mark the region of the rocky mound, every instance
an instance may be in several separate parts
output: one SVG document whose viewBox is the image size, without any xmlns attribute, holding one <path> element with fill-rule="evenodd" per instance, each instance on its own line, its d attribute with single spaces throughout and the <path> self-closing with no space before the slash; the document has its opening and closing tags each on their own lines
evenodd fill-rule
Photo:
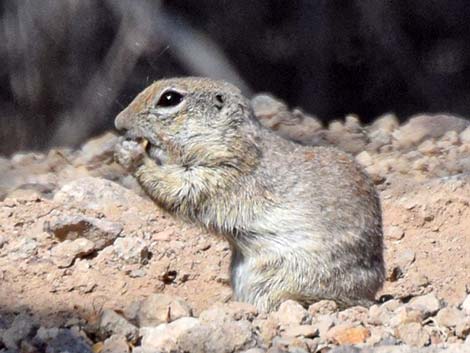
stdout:
<svg viewBox="0 0 470 353">
<path fill-rule="evenodd" d="M 326 128 L 299 110 L 290 111 L 283 103 L 265 95 L 254 97 L 253 106 L 260 122 L 283 136 L 304 144 L 333 144 L 355 155 L 375 181 L 382 198 L 388 276 L 379 303 L 369 308 L 355 307 L 340 311 L 333 302 L 323 301 L 304 308 L 292 301 L 285 302 L 278 311 L 269 314 L 259 313 L 250 305 L 232 302 L 228 273 L 230 250 L 226 242 L 195 227 L 180 223 L 157 209 L 132 178 L 113 162 L 112 153 L 116 138 L 112 133 L 90 140 L 77 150 L 53 149 L 45 153 L 18 153 L 0 161 L 0 352 L 251 352 L 461 352 L 470 351 L 470 206 L 470 129 L 468 121 L 447 115 L 419 115 L 400 126 L 393 114 L 380 117 L 371 126 L 363 126 L 355 115 L 346 117 L 345 122 L 333 122 Z"/>
</svg>

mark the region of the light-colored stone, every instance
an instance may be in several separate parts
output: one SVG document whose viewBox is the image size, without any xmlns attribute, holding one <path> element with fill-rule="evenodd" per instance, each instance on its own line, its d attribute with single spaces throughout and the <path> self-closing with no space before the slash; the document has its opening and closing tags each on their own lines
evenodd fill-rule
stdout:
<svg viewBox="0 0 470 353">
<path fill-rule="evenodd" d="M 401 325 L 397 327 L 396 332 L 396 336 L 404 343 L 411 346 L 416 347 L 422 347 L 428 344 L 430 340 L 430 336 L 422 326 L 422 325 L 416 322 L 412 322 L 410 323 L 406 323 Z"/>
<path fill-rule="evenodd" d="M 468 336 L 470 336 L 470 316 L 467 316 L 456 325 L 455 330 L 456 335 L 461 338 L 464 339 Z"/>
<path fill-rule="evenodd" d="M 85 238 L 95 243 L 95 249 L 101 249 L 113 243 L 115 239 L 119 236 L 123 228 L 121 224 L 102 219 L 99 219 L 82 215 L 61 215 L 53 218 L 47 225 L 47 230 L 53 234 L 62 241 L 67 240 L 74 240 L 80 238 Z"/>
<path fill-rule="evenodd" d="M 381 307 L 391 312 L 395 311 L 397 309 L 402 305 L 401 301 L 400 301 L 396 299 L 392 299 L 385 302 L 381 305 Z"/>
<path fill-rule="evenodd" d="M 292 300 L 287 300 L 281 304 L 277 312 L 270 314 L 278 319 L 281 326 L 285 326 L 298 325 L 305 323 L 307 323 L 309 316 L 308 312 L 298 303 Z"/>
<path fill-rule="evenodd" d="M 404 306 L 397 309 L 393 314 L 389 322 L 390 327 L 396 327 L 408 323 L 421 323 L 424 317 L 423 312 Z"/>
<path fill-rule="evenodd" d="M 129 322 L 123 317 L 114 311 L 109 309 L 103 311 L 100 322 L 100 328 L 105 335 L 109 337 L 113 335 L 124 336 L 127 340 L 131 342 L 135 342 L 138 338 L 139 334 L 138 328 Z"/>
<path fill-rule="evenodd" d="M 65 184 L 54 196 L 54 200 L 60 204 L 75 205 L 79 207 L 91 209 L 99 211 L 104 211 L 121 207 L 129 207 L 129 205 L 142 204 L 146 202 L 143 198 L 139 196 L 134 192 L 125 188 L 114 182 L 100 178 L 92 177 L 84 177 Z"/>
<path fill-rule="evenodd" d="M 70 267 L 77 258 L 83 257 L 88 255 L 97 249 L 96 248 L 94 242 L 84 238 L 80 238 L 73 240 L 66 240 L 58 244 L 52 248 L 51 253 L 52 260 L 59 268 L 63 268 Z"/>
<path fill-rule="evenodd" d="M 317 302 L 310 305 L 308 309 L 308 313 L 312 316 L 331 314 L 332 314 L 338 311 L 338 306 L 336 302 L 329 300 L 322 300 Z"/>
<path fill-rule="evenodd" d="M 152 294 L 141 303 L 137 316 L 137 320 L 140 327 L 151 326 L 155 326 L 162 323 L 166 323 L 185 317 L 192 316 L 192 308 L 181 298 L 163 294 Z"/>
<path fill-rule="evenodd" d="M 387 240 L 388 239 L 396 241 L 400 240 L 404 237 L 405 233 L 404 231 L 401 227 L 394 225 L 389 225 L 391 226 L 384 227 L 384 236 Z"/>
<path fill-rule="evenodd" d="M 104 341 L 102 349 L 100 353 L 128 353 L 130 352 L 130 348 L 128 343 L 125 337 L 121 335 L 113 335 Z"/>
<path fill-rule="evenodd" d="M 292 337 L 297 337 L 314 338 L 312 337 L 318 336 L 319 332 L 318 328 L 316 326 L 312 325 L 300 325 L 298 326 L 293 326 L 286 328 L 284 332 L 282 334 L 283 336 Z"/>
<path fill-rule="evenodd" d="M 465 317 L 464 313 L 460 310 L 454 307 L 447 307 L 442 309 L 437 313 L 436 317 L 436 321 L 439 325 L 449 327 L 454 327 L 463 322 Z"/>
<path fill-rule="evenodd" d="M 374 325 L 384 325 L 388 324 L 391 316 L 390 312 L 382 306 L 377 305 L 373 305 L 369 308 L 368 319 L 368 323 Z"/>
<path fill-rule="evenodd" d="M 373 160 L 369 152 L 365 151 L 363 151 L 356 155 L 356 161 L 360 164 L 365 167 L 367 167 L 373 164 Z"/>
<path fill-rule="evenodd" d="M 100 164 L 108 163 L 112 162 L 113 158 L 114 148 L 119 138 L 112 132 L 107 132 L 102 135 L 95 138 L 89 139 L 86 143 L 82 145 L 79 155 L 75 161 L 74 165 L 86 164 L 90 168 L 96 167 Z"/>
<path fill-rule="evenodd" d="M 317 330 L 318 328 L 319 335 L 322 340 L 325 341 L 327 337 L 327 334 L 330 329 L 330 328 L 334 326 L 334 320 L 332 316 L 330 315 L 319 315 L 321 316 L 314 317 L 312 324 Z"/>
<path fill-rule="evenodd" d="M 436 143 L 433 139 L 428 139 L 423 142 L 417 147 L 417 150 L 423 154 L 428 155 L 434 155 L 440 152 L 440 150 Z"/>
<path fill-rule="evenodd" d="M 2 332 L 0 335 L 0 340 L 6 348 L 15 351 L 20 347 L 21 341 L 27 338 L 32 338 L 37 330 L 39 325 L 37 323 L 32 317 L 26 314 L 19 314 L 14 320 L 10 327 Z"/>
<path fill-rule="evenodd" d="M 328 341 L 338 344 L 342 345 L 349 344 L 357 344 L 364 343 L 370 335 L 370 330 L 362 326 L 355 326 L 346 323 L 335 326 L 328 331 L 327 336 Z"/>
<path fill-rule="evenodd" d="M 430 293 L 425 295 L 415 297 L 411 299 L 407 306 L 413 309 L 418 310 L 422 312 L 425 318 L 429 316 L 433 315 L 438 312 L 441 307 L 441 303 L 434 293 Z"/>
<path fill-rule="evenodd" d="M 246 319 L 252 321 L 255 317 L 257 313 L 256 308 L 252 305 L 247 303 L 237 302 L 230 302 L 225 304 L 219 303 L 214 305 L 200 313 L 199 318 L 201 322 L 210 323 L 221 323 L 229 321 L 237 321 L 242 319 Z"/>
<path fill-rule="evenodd" d="M 368 309 L 362 306 L 354 306 L 339 312 L 337 317 L 339 322 L 345 322 L 362 323 L 366 323 L 368 319 Z"/>
<path fill-rule="evenodd" d="M 177 351 L 177 343 L 181 336 L 187 332 L 202 324 L 198 319 L 190 317 L 184 317 L 167 324 L 161 324 L 155 327 L 144 327 L 140 330 L 142 337 L 142 353 L 155 353 L 157 352 L 166 353 Z"/>
<path fill-rule="evenodd" d="M 278 335 L 279 329 L 279 324 L 276 319 L 273 318 L 271 314 L 265 319 L 255 319 L 253 322 L 253 327 L 257 329 L 262 340 L 267 347 L 271 342 L 274 337 Z"/>
<path fill-rule="evenodd" d="M 383 130 L 390 133 L 394 131 L 395 129 L 399 127 L 399 121 L 395 114 L 387 113 L 377 118 L 372 124 L 369 129 L 371 133 L 379 130 Z"/>
<path fill-rule="evenodd" d="M 468 294 L 462 303 L 462 309 L 466 314 L 470 316 L 470 294 Z"/>
<path fill-rule="evenodd" d="M 462 132 L 470 123 L 464 119 L 449 115 L 439 114 L 434 115 L 419 115 L 411 117 L 409 121 L 393 132 L 394 142 L 395 146 L 399 148 L 408 148 L 414 145 L 416 146 L 422 141 L 429 138 L 439 138 L 449 131 Z"/>
<path fill-rule="evenodd" d="M 113 245 L 113 250 L 117 257 L 122 260 L 130 264 L 143 264 L 147 263 L 150 257 L 150 253 L 147 242 L 141 238 L 135 237 L 124 237 L 116 239 Z"/>
<path fill-rule="evenodd" d="M 461 142 L 466 144 L 470 144 L 470 127 L 468 127 L 460 133 L 459 137 Z"/>
</svg>

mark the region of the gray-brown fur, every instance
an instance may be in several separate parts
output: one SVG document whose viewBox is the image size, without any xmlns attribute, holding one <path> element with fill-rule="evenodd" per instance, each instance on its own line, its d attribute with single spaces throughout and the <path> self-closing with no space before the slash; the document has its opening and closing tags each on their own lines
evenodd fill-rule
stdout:
<svg viewBox="0 0 470 353">
<path fill-rule="evenodd" d="M 200 78 L 183 78 L 157 81 L 141 93 L 116 119 L 116 128 L 127 131 L 128 139 L 122 142 L 116 152 L 116 159 L 131 171 L 145 190 L 160 207 L 175 215 L 204 226 L 214 232 L 225 236 L 232 246 L 231 280 L 235 299 L 252 303 L 262 310 L 273 310 L 284 300 L 293 299 L 306 304 L 322 299 L 332 299 L 343 305 L 363 304 L 373 300 L 384 279 L 383 245 L 381 211 L 378 197 L 372 183 L 350 156 L 334 148 L 301 146 L 286 140 L 261 127 L 254 118 L 248 102 L 236 87 L 224 82 Z M 159 107 L 157 103 L 163 93 L 169 90 L 178 91 L 183 97 L 180 104 L 169 108 Z M 141 142 L 150 141 L 151 148 L 146 150 Z"/>
</svg>

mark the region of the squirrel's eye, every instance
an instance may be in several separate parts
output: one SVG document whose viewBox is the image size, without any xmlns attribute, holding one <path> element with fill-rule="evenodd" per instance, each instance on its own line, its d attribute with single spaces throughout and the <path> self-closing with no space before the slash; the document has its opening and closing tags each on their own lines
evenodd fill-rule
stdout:
<svg viewBox="0 0 470 353">
<path fill-rule="evenodd" d="M 158 107 L 173 107 L 179 104 L 183 99 L 183 95 L 175 91 L 167 91 L 161 96 L 156 105 Z"/>
</svg>

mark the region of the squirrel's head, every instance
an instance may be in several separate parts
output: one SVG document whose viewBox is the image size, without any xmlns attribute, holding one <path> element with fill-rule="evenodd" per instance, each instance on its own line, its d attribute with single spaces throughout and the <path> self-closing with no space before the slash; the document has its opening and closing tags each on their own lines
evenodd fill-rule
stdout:
<svg viewBox="0 0 470 353">
<path fill-rule="evenodd" d="M 125 130 L 128 137 L 132 139 L 143 139 L 148 142 L 146 150 L 149 156 L 159 163 L 181 164 L 189 167 L 197 165 L 214 166 L 225 166 L 244 169 L 255 163 L 259 152 L 256 141 L 257 122 L 254 118 L 248 101 L 235 86 L 225 82 L 202 78 L 177 78 L 157 81 L 140 93 L 129 106 L 116 117 L 115 125 L 118 130 Z"/>
</svg>

